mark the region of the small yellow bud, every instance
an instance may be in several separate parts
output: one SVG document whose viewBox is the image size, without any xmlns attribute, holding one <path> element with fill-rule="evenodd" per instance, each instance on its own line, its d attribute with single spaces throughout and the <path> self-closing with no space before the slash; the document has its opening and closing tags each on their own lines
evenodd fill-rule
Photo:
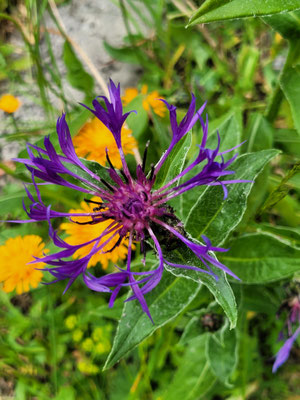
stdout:
<svg viewBox="0 0 300 400">
<path fill-rule="evenodd" d="M 83 337 L 83 333 L 80 329 L 76 329 L 73 333 L 72 338 L 73 336 L 73 339 L 75 342 L 79 342 L 82 338 Z"/>
<path fill-rule="evenodd" d="M 67 317 L 65 321 L 65 325 L 69 330 L 73 330 L 77 322 L 77 317 L 75 315 L 71 315 Z"/>
<path fill-rule="evenodd" d="M 94 344 L 91 338 L 88 338 L 83 341 L 82 346 L 83 350 L 87 352 L 91 352 L 94 346 Z"/>
<path fill-rule="evenodd" d="M 101 341 L 104 335 L 104 333 L 103 329 L 104 328 L 98 327 L 94 329 L 92 333 L 92 337 L 95 342 L 97 342 Z"/>
</svg>

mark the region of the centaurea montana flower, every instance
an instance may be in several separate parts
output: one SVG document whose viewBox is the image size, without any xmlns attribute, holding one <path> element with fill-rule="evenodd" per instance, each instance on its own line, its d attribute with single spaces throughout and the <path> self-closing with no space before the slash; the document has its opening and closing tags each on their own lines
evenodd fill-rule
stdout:
<svg viewBox="0 0 300 400">
<path fill-rule="evenodd" d="M 105 103 L 105 109 L 96 98 L 93 102 L 93 109 L 86 106 L 112 133 L 119 151 L 123 169 L 117 170 L 112 164 L 107 150 L 106 155 L 110 168 L 105 169 L 108 180 L 90 170 L 85 162 L 76 155 L 64 114 L 57 120 L 57 131 L 59 142 L 63 155 L 57 153 L 48 136 L 44 140 L 44 148 L 29 144 L 27 148 L 29 159 L 15 159 L 25 164 L 31 174 L 37 198 L 36 200 L 26 187 L 28 197 L 31 203 L 28 210 L 24 207 L 30 219 L 29 222 L 46 220 L 49 225 L 49 235 L 60 251 L 36 260 L 46 263 L 51 266 L 43 269 L 48 271 L 56 278 L 53 282 L 69 279 L 65 292 L 80 274 L 85 283 L 92 291 L 112 293 L 108 306 L 112 306 L 121 288 L 129 285 L 134 293 L 128 300 L 138 299 L 144 312 L 152 319 L 144 296 L 158 285 L 161 279 L 165 263 L 175 268 L 189 269 L 210 275 L 218 279 L 210 264 L 238 279 L 231 271 L 212 256 L 211 251 L 222 252 L 227 250 L 212 245 L 208 238 L 203 236 L 204 244 L 195 243 L 186 236 L 180 222 L 167 202 L 185 192 L 201 185 L 222 185 L 225 199 L 227 195 L 226 185 L 238 182 L 250 182 L 245 180 L 219 179 L 235 173 L 227 169 L 235 159 L 237 154 L 225 163 L 222 155 L 236 148 L 220 152 L 220 136 L 215 150 L 206 148 L 208 132 L 208 120 L 201 117 L 206 104 L 196 111 L 196 101 L 193 95 L 187 113 L 179 124 L 177 122 L 176 107 L 163 100 L 169 111 L 172 131 L 172 138 L 169 147 L 155 166 L 151 166 L 149 173 L 145 172 L 147 145 L 142 164 L 136 166 L 136 178 L 132 177 L 125 159 L 121 141 L 121 130 L 129 113 L 124 114 L 120 94 L 120 85 L 116 86 L 111 80 L 109 87 L 110 99 L 101 96 Z M 153 188 L 157 175 L 177 143 L 193 128 L 198 120 L 202 124 L 203 136 L 196 159 L 173 179 L 159 189 Z M 92 196 L 102 197 L 100 201 L 85 199 L 88 203 L 97 203 L 92 213 L 67 213 L 56 211 L 43 203 L 35 177 L 47 183 L 61 185 Z M 79 245 L 71 245 L 65 242 L 52 227 L 51 220 L 58 217 L 66 217 L 73 222 L 72 217 L 89 216 L 91 221 L 84 223 L 92 225 L 105 221 L 110 221 L 105 230 L 95 238 Z M 87 266 L 92 256 L 98 253 L 111 242 L 115 243 L 112 248 L 119 245 L 124 238 L 128 238 L 128 250 L 126 268 L 118 268 L 118 272 L 96 277 L 87 271 Z M 157 233 L 163 230 L 171 237 L 187 246 L 201 261 L 206 269 L 188 265 L 171 263 L 167 261 Z M 157 268 L 138 272 L 131 270 L 132 244 L 139 242 L 143 253 L 146 253 L 146 244 L 149 240 L 155 246 L 159 261 Z M 87 255 L 75 260 L 68 260 L 78 249 L 93 244 Z M 191 178 L 186 178 L 187 174 L 204 161 L 204 167 Z M 221 162 L 215 160 L 220 156 Z"/>
<path fill-rule="evenodd" d="M 289 314 L 285 324 L 288 332 L 288 337 L 285 341 L 283 345 L 279 350 L 276 355 L 275 361 L 273 365 L 272 372 L 275 373 L 280 366 L 287 361 L 288 358 L 293 345 L 297 338 L 300 334 L 300 299 L 299 295 L 289 300 L 288 303 Z M 279 335 L 279 340 L 284 340 L 285 336 L 282 330 Z M 296 325 L 296 330 L 294 326 L 294 325 Z"/>
</svg>

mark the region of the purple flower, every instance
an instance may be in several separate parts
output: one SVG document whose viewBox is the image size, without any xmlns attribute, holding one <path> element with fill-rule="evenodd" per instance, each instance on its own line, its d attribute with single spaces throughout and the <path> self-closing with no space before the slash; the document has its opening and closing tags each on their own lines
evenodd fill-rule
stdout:
<svg viewBox="0 0 300 400">
<path fill-rule="evenodd" d="M 137 165 L 135 179 L 131 174 L 127 165 L 122 148 L 121 137 L 121 129 L 129 113 L 124 114 L 120 96 L 120 88 L 111 81 L 109 86 L 110 100 L 102 96 L 106 109 L 95 99 L 93 103 L 94 109 L 89 110 L 102 121 L 111 132 L 117 144 L 122 162 L 122 170 L 116 170 L 109 159 L 109 151 L 106 155 L 110 168 L 102 168 L 103 175 L 99 176 L 89 169 L 84 161 L 78 158 L 75 152 L 64 114 L 57 122 L 57 132 L 63 156 L 57 153 L 48 136 L 44 140 L 44 148 L 28 144 L 27 148 L 29 159 L 15 159 L 26 165 L 32 176 L 32 181 L 36 196 L 26 188 L 27 195 L 30 201 L 29 208 L 24 207 L 29 219 L 21 222 L 47 221 L 49 225 L 49 234 L 54 243 L 60 250 L 55 253 L 36 260 L 45 262 L 50 266 L 45 269 L 55 277 L 55 282 L 68 279 L 66 291 L 78 276 L 82 275 L 85 283 L 91 290 L 111 293 L 109 305 L 113 305 L 115 299 L 121 288 L 129 285 L 133 294 L 127 301 L 135 299 L 139 301 L 144 312 L 152 319 L 144 296 L 159 284 L 166 264 L 172 267 L 193 270 L 219 278 L 210 266 L 216 267 L 237 279 L 231 271 L 212 256 L 211 251 L 220 252 L 227 250 L 212 245 L 208 238 L 203 236 L 204 244 L 195 243 L 186 236 L 180 223 L 167 202 L 185 192 L 201 185 L 221 185 L 224 191 L 224 198 L 228 197 L 226 185 L 238 182 L 250 182 L 244 180 L 222 179 L 235 173 L 227 169 L 237 156 L 224 163 L 223 154 L 232 149 L 220 153 L 220 136 L 215 150 L 206 148 L 208 128 L 208 120 L 204 121 L 201 117 L 205 104 L 195 113 L 195 99 L 193 95 L 187 114 L 178 125 L 176 117 L 176 108 L 165 101 L 170 113 L 170 119 L 173 136 L 169 147 L 155 166 L 146 174 L 145 169 L 147 151 L 145 151 L 142 165 Z M 169 156 L 173 148 L 191 129 L 199 120 L 203 130 L 203 137 L 197 158 L 179 174 L 159 189 L 154 189 L 154 184 L 159 170 Z M 38 185 L 48 183 L 62 186 L 101 198 L 92 213 L 66 213 L 53 210 L 51 206 L 45 205 L 42 200 Z M 89 241 L 76 246 L 66 243 L 52 227 L 51 219 L 61 217 L 66 217 L 73 222 L 72 217 L 87 216 L 91 219 L 83 224 L 93 225 L 103 221 L 110 222 L 105 231 Z M 92 256 L 101 251 L 113 239 L 115 244 L 112 249 L 120 244 L 125 237 L 129 242 L 126 268 L 118 268 L 119 272 L 96 277 L 87 272 L 87 266 Z M 170 237 L 188 247 L 202 262 L 203 268 L 189 265 L 167 262 L 165 251 L 159 240 L 159 233 L 163 230 Z M 139 242 L 144 256 L 144 266 L 146 254 L 146 241 L 152 241 L 159 260 L 158 268 L 151 270 L 135 271 L 131 268 L 132 242 Z M 90 245 L 91 251 L 84 257 L 74 260 L 68 260 L 79 248 Z M 202 162 L 203 168 L 192 177 L 186 175 Z M 36 183 L 36 178 L 41 179 L 44 183 Z M 85 202 L 92 203 L 96 202 L 86 198 Z"/>
<path fill-rule="evenodd" d="M 300 301 L 298 297 L 294 297 L 288 304 L 290 309 L 288 319 L 287 317 L 286 323 L 288 334 L 288 338 L 283 345 L 279 350 L 276 356 L 275 361 L 273 365 L 272 372 L 275 373 L 280 366 L 287 361 L 292 347 L 297 338 L 300 334 Z M 293 324 L 297 323 L 298 327 L 292 335 L 293 328 Z M 281 341 L 284 337 L 284 333 L 281 331 L 279 335 Z"/>
</svg>

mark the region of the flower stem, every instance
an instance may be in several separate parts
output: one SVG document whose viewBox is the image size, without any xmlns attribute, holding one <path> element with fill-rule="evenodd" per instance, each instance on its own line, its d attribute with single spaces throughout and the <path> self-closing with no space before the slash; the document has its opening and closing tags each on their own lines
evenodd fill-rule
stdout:
<svg viewBox="0 0 300 400">
<path fill-rule="evenodd" d="M 280 86 L 280 81 L 282 77 L 289 67 L 293 66 L 292 65 L 299 55 L 300 49 L 300 41 L 295 42 L 291 41 L 289 43 L 289 48 L 287 57 L 283 68 L 278 78 L 278 81 L 267 109 L 266 112 L 266 117 L 269 122 L 273 123 L 275 120 L 278 114 L 283 97 L 283 93 Z"/>
</svg>

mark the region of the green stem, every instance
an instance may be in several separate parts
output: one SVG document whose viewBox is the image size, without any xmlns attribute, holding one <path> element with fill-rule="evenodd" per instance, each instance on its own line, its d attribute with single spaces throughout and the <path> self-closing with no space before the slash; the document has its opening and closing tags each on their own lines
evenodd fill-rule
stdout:
<svg viewBox="0 0 300 400">
<path fill-rule="evenodd" d="M 289 44 L 289 49 L 287 57 L 283 68 L 279 76 L 277 84 L 266 112 L 266 117 L 269 122 L 273 123 L 275 120 L 278 114 L 283 97 L 283 94 L 280 85 L 280 80 L 289 67 L 293 66 L 292 65 L 299 55 L 300 49 L 300 41 L 292 42 L 292 40 Z"/>
<path fill-rule="evenodd" d="M 58 389 L 57 363 L 57 352 L 56 333 L 56 329 L 54 311 L 51 292 L 48 285 L 47 298 L 48 296 L 48 304 L 50 317 L 49 336 L 50 349 L 49 349 L 51 364 L 51 371 L 52 383 L 54 391 L 55 396 L 56 396 Z"/>
<path fill-rule="evenodd" d="M 12 169 L 10 168 L 4 163 L 0 161 L 0 169 L 2 169 L 6 174 L 11 176 L 15 178 L 16 179 L 21 180 L 26 182 L 30 182 L 30 179 L 24 174 L 17 173 Z"/>
</svg>

